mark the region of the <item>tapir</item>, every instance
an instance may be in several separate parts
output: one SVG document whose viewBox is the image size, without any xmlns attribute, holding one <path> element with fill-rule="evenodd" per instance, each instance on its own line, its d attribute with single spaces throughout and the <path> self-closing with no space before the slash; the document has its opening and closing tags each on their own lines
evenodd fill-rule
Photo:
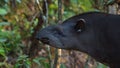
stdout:
<svg viewBox="0 0 120 68">
<path fill-rule="evenodd" d="M 42 43 L 47 44 L 54 47 L 63 49 L 72 50 L 77 50 L 85 53 L 89 55 L 99 62 L 100 62 L 107 65 L 111 68 L 120 68 L 120 16 L 118 15 L 111 14 L 100 12 L 88 12 L 80 14 L 69 18 L 61 23 L 62 24 L 51 25 L 42 29 L 40 29 L 36 35 L 36 39 L 40 40 Z"/>
</svg>

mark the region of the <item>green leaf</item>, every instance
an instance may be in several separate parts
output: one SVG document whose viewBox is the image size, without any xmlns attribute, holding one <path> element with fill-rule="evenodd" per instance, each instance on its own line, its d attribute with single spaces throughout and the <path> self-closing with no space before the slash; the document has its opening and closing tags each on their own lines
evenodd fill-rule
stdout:
<svg viewBox="0 0 120 68">
<path fill-rule="evenodd" d="M 0 42 L 4 42 L 8 39 L 5 38 L 0 38 Z"/>
<path fill-rule="evenodd" d="M 5 9 L 1 8 L 0 9 L 0 15 L 6 15 L 7 13 L 7 11 Z"/>
<path fill-rule="evenodd" d="M 21 0 L 15 0 L 19 3 L 21 3 Z"/>
<path fill-rule="evenodd" d="M 66 67 L 63 63 L 62 65 L 61 63 L 60 68 L 66 68 Z"/>
<path fill-rule="evenodd" d="M 4 65 L 4 63 L 2 62 L 0 62 L 0 67 Z"/>
<path fill-rule="evenodd" d="M 114 0 L 108 0 L 107 5 L 115 3 L 114 2 Z"/>
<path fill-rule="evenodd" d="M 1 49 L 0 50 L 0 55 L 4 56 L 5 58 L 5 52 L 3 48 Z"/>
<path fill-rule="evenodd" d="M 58 8 L 59 7 L 55 4 L 50 4 L 49 8 L 50 10 L 54 10 Z"/>
<path fill-rule="evenodd" d="M 0 22 L 0 26 L 9 25 L 11 24 L 8 22 Z"/>
<path fill-rule="evenodd" d="M 25 65 L 26 68 L 30 68 L 31 62 L 28 60 L 27 60 L 24 65 Z"/>
<path fill-rule="evenodd" d="M 35 59 L 33 59 L 33 63 L 34 62 L 40 66 L 41 65 L 39 59 L 38 61 L 35 57 Z"/>
<path fill-rule="evenodd" d="M 21 68 L 19 67 L 23 64 L 16 63 L 14 66 L 14 68 Z"/>
<path fill-rule="evenodd" d="M 108 68 L 108 67 L 100 63 L 99 62 L 97 68 Z"/>
</svg>

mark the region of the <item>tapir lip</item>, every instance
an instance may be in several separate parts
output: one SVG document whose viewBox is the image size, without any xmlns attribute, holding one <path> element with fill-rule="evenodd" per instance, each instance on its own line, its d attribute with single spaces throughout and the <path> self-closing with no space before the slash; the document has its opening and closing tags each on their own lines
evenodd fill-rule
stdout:
<svg viewBox="0 0 120 68">
<path fill-rule="evenodd" d="M 49 42 L 49 38 L 41 38 L 40 41 L 45 44 L 49 44 L 50 40 Z"/>
<path fill-rule="evenodd" d="M 52 39 L 52 37 L 49 41 L 48 45 L 58 48 L 64 48 L 64 44 L 60 41 L 61 40 L 57 38 L 55 39 L 56 38 Z"/>
</svg>

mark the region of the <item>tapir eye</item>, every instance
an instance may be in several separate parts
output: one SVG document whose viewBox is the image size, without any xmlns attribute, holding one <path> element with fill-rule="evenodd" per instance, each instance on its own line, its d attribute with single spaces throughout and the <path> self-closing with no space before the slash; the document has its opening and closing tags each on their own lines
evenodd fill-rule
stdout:
<svg viewBox="0 0 120 68">
<path fill-rule="evenodd" d="M 56 30 L 52 32 L 54 33 L 52 34 L 55 34 L 57 36 L 65 36 L 63 33 L 63 32 Z"/>
<path fill-rule="evenodd" d="M 57 25 L 53 30 L 53 34 L 57 36 L 65 36 L 65 34 L 63 32 L 63 28 L 61 26 Z"/>
<path fill-rule="evenodd" d="M 52 33 L 61 35 L 62 33 L 59 31 L 56 30 Z"/>
</svg>

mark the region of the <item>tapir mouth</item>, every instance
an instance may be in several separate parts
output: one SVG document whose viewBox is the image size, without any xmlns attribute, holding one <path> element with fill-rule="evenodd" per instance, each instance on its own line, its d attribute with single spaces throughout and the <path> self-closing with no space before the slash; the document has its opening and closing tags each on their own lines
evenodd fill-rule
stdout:
<svg viewBox="0 0 120 68">
<path fill-rule="evenodd" d="M 49 44 L 50 42 L 51 41 L 47 38 L 41 38 L 40 41 L 45 44 Z"/>
<path fill-rule="evenodd" d="M 54 47 L 59 48 L 64 48 L 64 44 L 60 41 L 61 40 L 57 38 L 52 36 L 53 37 L 48 38 L 46 37 L 39 39 L 43 44 L 47 44 Z"/>
</svg>

